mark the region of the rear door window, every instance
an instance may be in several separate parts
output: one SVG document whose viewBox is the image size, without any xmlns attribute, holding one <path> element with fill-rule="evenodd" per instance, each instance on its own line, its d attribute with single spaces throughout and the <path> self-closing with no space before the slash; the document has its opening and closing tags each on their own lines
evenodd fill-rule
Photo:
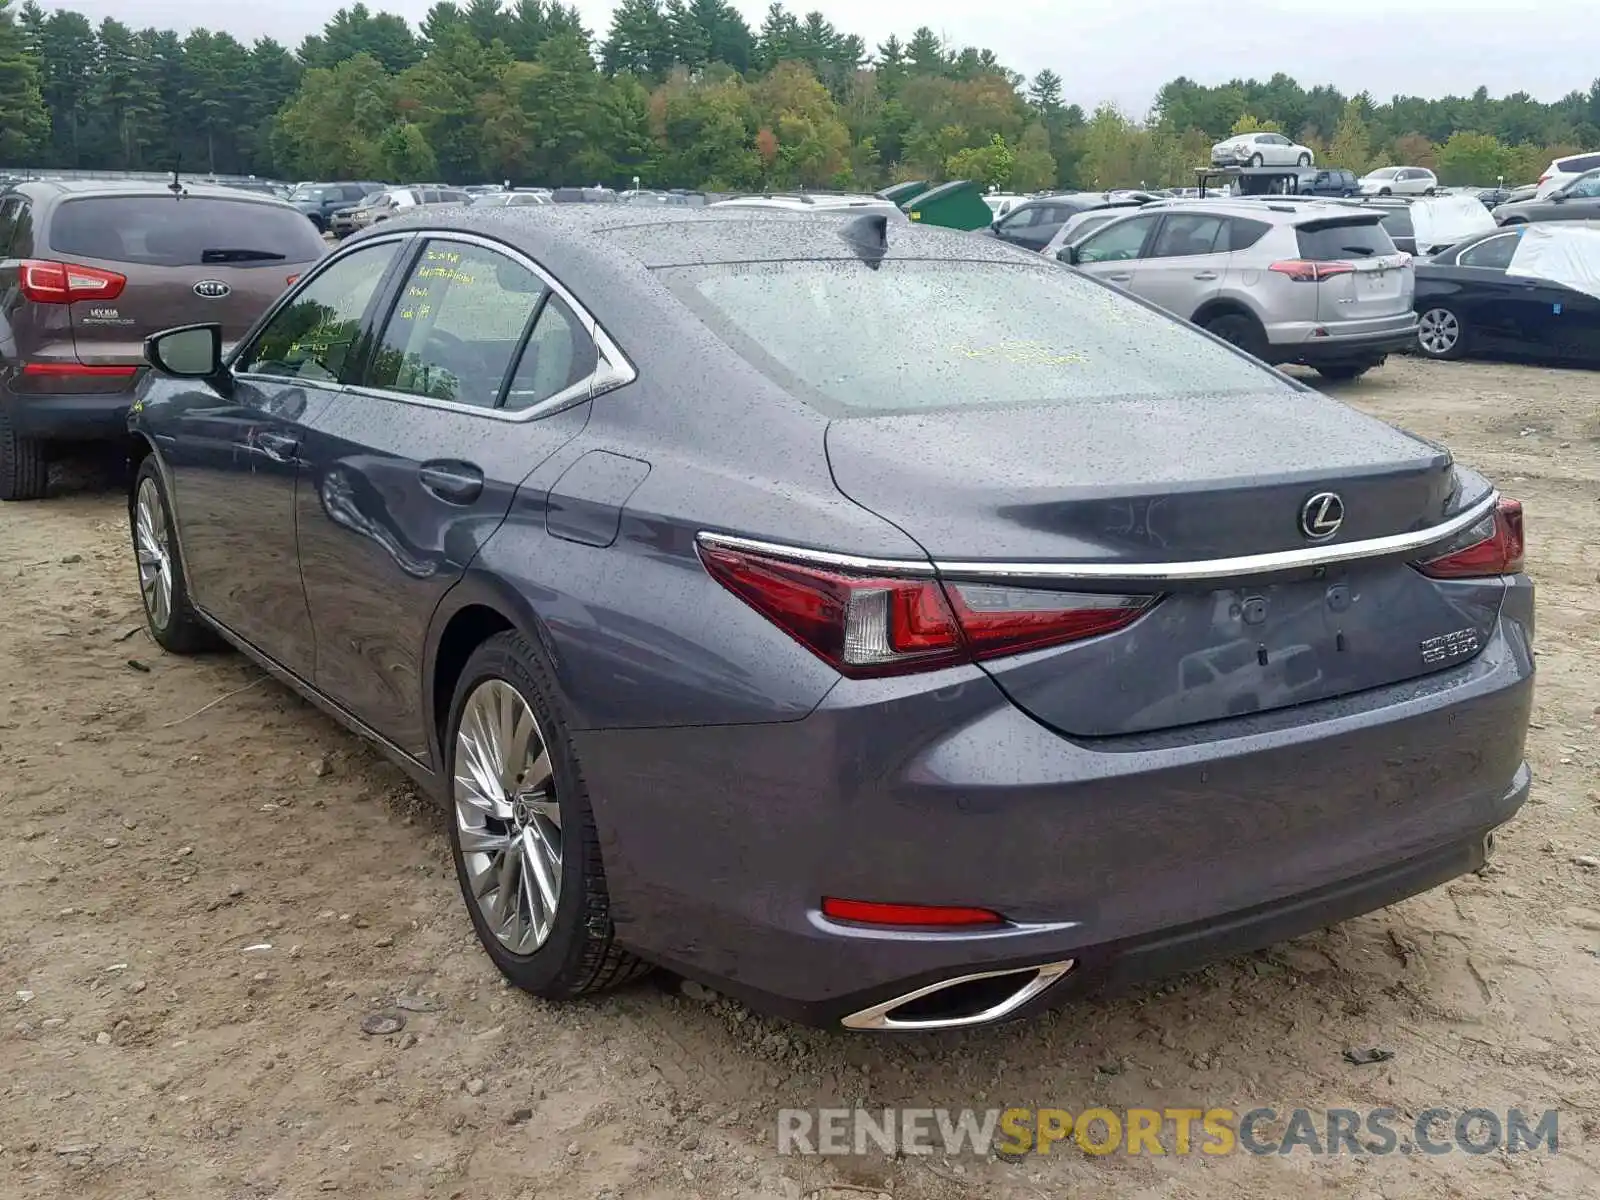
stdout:
<svg viewBox="0 0 1600 1200">
<path fill-rule="evenodd" d="M 535 273 L 501 253 L 477 245 L 441 240 L 428 241 L 402 286 L 363 381 L 367 386 L 409 395 L 484 408 L 495 407 L 525 332 L 547 288 Z"/>
<path fill-rule="evenodd" d="M 67 200 L 54 209 L 46 236 L 52 252 L 62 256 L 148 266 L 183 267 L 225 263 L 236 266 L 310 262 L 319 259 L 326 248 L 314 225 L 295 209 L 244 199 L 213 197 L 106 196 Z"/>
<path fill-rule="evenodd" d="M 1153 258 L 1199 256 L 1213 253 L 1226 223 L 1224 218 L 1201 214 L 1173 214 L 1166 218 L 1149 256 Z"/>
<path fill-rule="evenodd" d="M 323 383 L 340 383 L 359 357 L 358 344 L 364 316 L 397 251 L 395 242 L 366 246 L 334 262 L 312 279 L 289 304 L 280 309 L 236 362 L 241 373 Z"/>
<path fill-rule="evenodd" d="M 1509 267 L 1520 239 L 1521 231 L 1489 238 L 1461 252 L 1457 259 L 1458 266 L 1503 271 Z"/>
<path fill-rule="evenodd" d="M 1371 221 L 1317 221 L 1298 226 L 1296 232 L 1300 258 L 1311 261 L 1332 261 L 1374 257 L 1396 254 L 1396 246 L 1377 218 Z"/>
</svg>

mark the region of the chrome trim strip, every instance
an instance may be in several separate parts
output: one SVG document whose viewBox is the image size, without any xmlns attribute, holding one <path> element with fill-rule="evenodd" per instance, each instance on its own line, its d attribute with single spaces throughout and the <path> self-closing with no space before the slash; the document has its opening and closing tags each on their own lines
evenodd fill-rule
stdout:
<svg viewBox="0 0 1600 1200">
<path fill-rule="evenodd" d="M 844 1027 L 855 1030 L 897 1031 L 928 1031 L 970 1027 L 987 1024 L 1003 1019 L 1043 992 L 1074 967 L 1076 961 L 1070 959 L 1038 966 L 972 973 L 946 979 L 912 991 L 846 1016 L 840 1021 Z M 892 1016 L 893 1010 L 916 1000 L 965 983 L 1005 977 L 1033 976 L 1009 997 L 979 1012 L 959 1017 L 903 1020 Z"/>
<path fill-rule="evenodd" d="M 697 543 L 794 561 L 858 572 L 891 572 L 898 576 L 933 576 L 935 572 L 932 562 L 886 558 L 877 558 L 788 546 L 781 544 L 705 531 L 696 534 Z"/>
<path fill-rule="evenodd" d="M 937 568 L 941 575 L 1047 579 L 1168 582 L 1200 581 L 1308 568 L 1420 550 L 1444 540 L 1472 526 L 1494 511 L 1500 495 L 1492 491 L 1483 501 L 1440 524 L 1427 529 L 1342 544 L 1308 546 L 1301 549 L 1219 559 L 1171 563 L 1003 563 L 938 561 Z"/>
<path fill-rule="evenodd" d="M 900 575 L 995 579 L 1037 579 L 1083 581 L 1185 582 L 1274 573 L 1417 551 L 1445 540 L 1492 514 L 1500 494 L 1492 491 L 1483 500 L 1446 521 L 1423 530 L 1341 544 L 1308 546 L 1300 549 L 1218 559 L 1169 563 L 939 561 L 932 564 L 925 561 L 873 558 L 806 549 L 709 532 L 697 534 L 697 542 L 846 570 L 891 572 Z"/>
</svg>

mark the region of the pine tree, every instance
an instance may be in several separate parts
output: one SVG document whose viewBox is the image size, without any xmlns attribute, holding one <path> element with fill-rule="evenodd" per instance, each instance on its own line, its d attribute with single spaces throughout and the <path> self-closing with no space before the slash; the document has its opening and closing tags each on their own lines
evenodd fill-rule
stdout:
<svg viewBox="0 0 1600 1200">
<path fill-rule="evenodd" d="M 11 0 L 0 0 L 0 165 L 30 165 L 30 159 L 47 145 L 51 130 L 48 113 L 41 95 L 38 69 L 32 57 L 26 52 L 24 39 L 10 11 Z"/>
</svg>

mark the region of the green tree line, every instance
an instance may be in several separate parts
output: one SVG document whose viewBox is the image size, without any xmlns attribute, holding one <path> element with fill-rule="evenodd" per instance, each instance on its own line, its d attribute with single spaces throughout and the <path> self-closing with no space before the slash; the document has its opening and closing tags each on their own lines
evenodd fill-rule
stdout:
<svg viewBox="0 0 1600 1200">
<path fill-rule="evenodd" d="M 1209 87 L 1181 77 L 1164 85 L 1143 120 L 1105 104 L 1090 112 L 1066 102 L 1063 75 L 1049 68 L 1026 80 L 985 48 L 950 46 L 926 26 L 872 47 L 813 12 L 799 15 L 774 2 L 754 29 L 727 0 L 620 0 L 606 31 L 585 29 L 576 9 L 555 0 L 471 0 L 435 3 L 419 26 L 357 2 L 292 49 L 265 37 L 247 45 L 225 32 L 141 29 L 108 17 L 97 26 L 74 10 L 43 11 L 34 0 L 0 0 L 0 166 L 199 171 L 281 177 L 488 180 L 546 184 L 642 181 L 648 186 L 873 188 L 903 178 L 966 178 L 1015 190 L 1179 184 L 1229 132 L 1276 128 L 1317 149 L 1320 161 L 1361 171 L 1389 163 L 1431 166 L 1446 183 L 1524 182 L 1536 177 L 1551 157 L 1600 144 L 1600 82 L 1547 104 L 1526 95 L 1375 99 L 1322 85 L 1306 88 L 1285 74 Z"/>
</svg>

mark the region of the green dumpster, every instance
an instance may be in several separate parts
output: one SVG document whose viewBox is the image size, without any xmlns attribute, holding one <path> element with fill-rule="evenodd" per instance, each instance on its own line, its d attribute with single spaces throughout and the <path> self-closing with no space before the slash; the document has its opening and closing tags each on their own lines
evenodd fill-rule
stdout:
<svg viewBox="0 0 1600 1200">
<path fill-rule="evenodd" d="M 929 190 L 930 185 L 927 181 L 919 180 L 901 182 L 881 190 L 877 195 L 881 198 L 887 200 L 902 208 L 911 200 Z"/>
<path fill-rule="evenodd" d="M 975 230 L 987 227 L 993 223 L 994 217 L 975 182 L 961 180 L 949 182 L 926 191 L 901 206 L 911 220 L 924 224 L 964 230 Z"/>
</svg>

